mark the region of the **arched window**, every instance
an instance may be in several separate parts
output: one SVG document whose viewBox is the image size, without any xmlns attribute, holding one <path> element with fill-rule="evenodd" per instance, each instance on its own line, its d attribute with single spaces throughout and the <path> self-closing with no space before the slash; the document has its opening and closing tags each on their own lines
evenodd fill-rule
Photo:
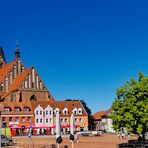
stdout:
<svg viewBox="0 0 148 148">
<path fill-rule="evenodd" d="M 35 95 L 33 95 L 30 97 L 30 101 L 37 101 L 37 99 Z"/>
</svg>

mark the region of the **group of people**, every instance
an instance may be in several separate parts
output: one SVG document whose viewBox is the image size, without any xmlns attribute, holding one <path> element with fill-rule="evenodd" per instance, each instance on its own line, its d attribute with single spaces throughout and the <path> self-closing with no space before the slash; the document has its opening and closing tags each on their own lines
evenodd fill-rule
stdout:
<svg viewBox="0 0 148 148">
<path fill-rule="evenodd" d="M 123 132 L 117 132 L 118 139 L 122 139 L 120 138 L 125 139 L 126 139 L 127 136 L 129 140 L 130 138 L 130 133 L 128 132 L 129 133 L 125 133 L 125 131 L 121 131 Z"/>
</svg>

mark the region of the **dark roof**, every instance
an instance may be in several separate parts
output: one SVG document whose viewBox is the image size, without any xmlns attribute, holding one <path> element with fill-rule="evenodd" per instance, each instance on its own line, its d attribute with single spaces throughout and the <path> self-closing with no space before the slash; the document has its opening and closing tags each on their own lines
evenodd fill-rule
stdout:
<svg viewBox="0 0 148 148">
<path fill-rule="evenodd" d="M 5 57 L 4 54 L 2 47 L 0 47 L 0 55 L 3 59 L 5 62 L 6 63 Z"/>
</svg>

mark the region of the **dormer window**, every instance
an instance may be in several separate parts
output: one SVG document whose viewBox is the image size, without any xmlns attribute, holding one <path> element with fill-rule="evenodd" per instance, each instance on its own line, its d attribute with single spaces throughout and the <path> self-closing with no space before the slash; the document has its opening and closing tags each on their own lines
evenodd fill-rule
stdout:
<svg viewBox="0 0 148 148">
<path fill-rule="evenodd" d="M 77 115 L 77 108 L 74 108 L 73 110 L 73 114 L 76 115 Z"/>
<path fill-rule="evenodd" d="M 14 109 L 16 113 L 20 111 L 20 108 L 19 107 L 15 107 Z"/>
<path fill-rule="evenodd" d="M 24 107 L 24 112 L 29 112 L 30 108 L 29 110 L 29 107 Z"/>
<path fill-rule="evenodd" d="M 80 107 L 78 110 L 78 114 L 81 115 L 82 115 L 82 109 Z"/>
<path fill-rule="evenodd" d="M 10 107 L 4 107 L 4 111 L 6 112 L 10 112 Z"/>
<path fill-rule="evenodd" d="M 63 109 L 63 114 L 66 115 L 68 115 L 68 109 L 66 108 Z"/>
</svg>

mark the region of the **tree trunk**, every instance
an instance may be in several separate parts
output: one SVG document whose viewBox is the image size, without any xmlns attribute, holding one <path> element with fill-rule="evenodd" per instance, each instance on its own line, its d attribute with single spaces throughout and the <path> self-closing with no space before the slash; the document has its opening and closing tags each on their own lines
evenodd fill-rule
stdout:
<svg viewBox="0 0 148 148">
<path fill-rule="evenodd" d="M 145 131 L 143 131 L 142 136 L 142 140 L 145 141 Z"/>
</svg>

